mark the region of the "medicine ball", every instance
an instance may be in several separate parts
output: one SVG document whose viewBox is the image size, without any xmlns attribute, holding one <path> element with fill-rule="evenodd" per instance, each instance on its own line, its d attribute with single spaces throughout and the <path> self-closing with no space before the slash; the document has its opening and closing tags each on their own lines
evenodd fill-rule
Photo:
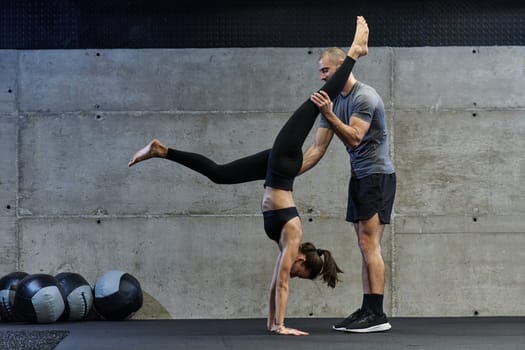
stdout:
<svg viewBox="0 0 525 350">
<path fill-rule="evenodd" d="M 55 277 L 47 274 L 32 274 L 25 277 L 18 283 L 15 294 L 14 301 L 15 312 L 23 321 L 35 323 L 49 323 L 56 322 L 63 314 L 66 309 L 66 303 L 62 288 Z"/>
<path fill-rule="evenodd" d="M 63 272 L 56 275 L 55 277 L 61 286 L 63 290 L 67 304 L 66 312 L 63 318 L 68 321 L 74 321 L 85 320 L 93 306 L 93 292 L 89 284 L 84 277 L 77 273 L 69 272 Z"/>
<path fill-rule="evenodd" d="M 6 275 L 0 279 L 0 319 L 7 322 L 14 321 L 20 321 L 16 316 L 13 303 L 17 284 L 25 277 L 29 274 L 25 272 L 13 272 Z"/>
<path fill-rule="evenodd" d="M 138 280 L 133 276 L 128 273 L 121 271 L 114 270 L 107 272 L 97 279 L 94 288 L 94 303 L 96 312 L 106 320 L 121 320 L 130 318 L 142 307 L 143 301 L 143 296 L 141 286 Z"/>
</svg>

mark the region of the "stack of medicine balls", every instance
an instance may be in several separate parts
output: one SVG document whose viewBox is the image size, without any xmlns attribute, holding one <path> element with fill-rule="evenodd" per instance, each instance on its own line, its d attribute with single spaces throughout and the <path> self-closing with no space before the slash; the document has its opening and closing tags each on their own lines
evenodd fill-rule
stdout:
<svg viewBox="0 0 525 350">
<path fill-rule="evenodd" d="M 112 270 L 103 274 L 97 279 L 93 288 L 80 274 L 71 272 L 62 272 L 55 276 L 42 273 L 30 274 L 19 271 L 10 273 L 0 278 L 0 322 L 48 323 L 99 319 L 115 321 L 129 319 L 142 307 L 143 297 L 141 286 L 138 280 L 130 274 L 122 271 Z"/>
</svg>

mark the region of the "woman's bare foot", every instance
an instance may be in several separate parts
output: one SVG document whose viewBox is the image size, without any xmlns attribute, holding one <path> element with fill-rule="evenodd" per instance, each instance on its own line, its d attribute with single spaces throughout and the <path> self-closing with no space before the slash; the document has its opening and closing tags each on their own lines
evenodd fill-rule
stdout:
<svg viewBox="0 0 525 350">
<path fill-rule="evenodd" d="M 160 141 L 154 138 L 150 143 L 143 148 L 136 152 L 133 156 L 131 160 L 128 164 L 129 167 L 144 160 L 146 160 L 154 157 L 158 157 L 165 158 L 167 154 L 167 147 L 160 143 Z"/>
<path fill-rule="evenodd" d="M 369 31 L 368 26 L 364 17 L 358 15 L 355 34 L 353 42 L 348 52 L 348 56 L 349 56 L 356 61 L 359 57 L 367 55 L 368 51 L 368 37 Z"/>
</svg>

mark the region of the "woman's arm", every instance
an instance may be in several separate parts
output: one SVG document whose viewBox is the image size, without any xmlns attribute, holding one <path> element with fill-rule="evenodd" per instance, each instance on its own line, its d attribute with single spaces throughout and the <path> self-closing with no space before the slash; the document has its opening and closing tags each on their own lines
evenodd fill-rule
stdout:
<svg viewBox="0 0 525 350">
<path fill-rule="evenodd" d="M 278 271 L 279 263 L 281 255 L 280 254 L 277 258 L 275 265 L 270 288 L 269 309 L 267 324 L 267 328 L 270 332 L 271 331 L 274 324 L 275 316 L 276 305 L 275 304 L 275 295 L 276 283 Z"/>
<path fill-rule="evenodd" d="M 308 333 L 295 329 L 285 327 L 284 322 L 285 315 L 289 292 L 289 285 L 290 273 L 294 262 L 298 254 L 300 245 L 302 232 L 299 218 L 297 217 L 289 221 L 284 227 L 281 239 L 281 251 L 277 260 L 274 272 L 274 278 L 272 282 L 274 293 L 275 314 L 273 318 L 273 323 L 270 330 L 279 334 L 286 335 L 307 335 Z M 272 301 L 270 301 L 270 312 L 271 310 Z"/>
</svg>

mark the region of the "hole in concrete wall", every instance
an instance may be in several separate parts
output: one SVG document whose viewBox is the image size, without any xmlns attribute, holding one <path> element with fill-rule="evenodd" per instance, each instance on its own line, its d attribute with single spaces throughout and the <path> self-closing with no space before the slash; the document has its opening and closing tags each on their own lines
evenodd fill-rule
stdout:
<svg viewBox="0 0 525 350">
<path fill-rule="evenodd" d="M 101 55 L 98 51 L 96 54 L 96 56 L 100 56 Z"/>
<path fill-rule="evenodd" d="M 8 93 L 12 93 L 12 89 L 8 89 Z"/>
<path fill-rule="evenodd" d="M 311 218 L 309 218 L 308 221 L 311 222 L 314 220 Z"/>
<path fill-rule="evenodd" d="M 311 55 L 313 53 L 312 50 L 308 50 L 307 53 L 309 55 Z"/>
<path fill-rule="evenodd" d="M 101 115 L 96 115 L 96 119 L 98 120 L 102 119 Z"/>
<path fill-rule="evenodd" d="M 477 217 L 473 217 L 472 221 L 473 219 L 473 222 L 477 222 Z"/>
<path fill-rule="evenodd" d="M 94 106 L 96 108 L 94 109 L 99 109 L 100 107 L 98 104 Z"/>
<path fill-rule="evenodd" d="M 473 102 L 473 106 L 477 106 L 477 103 L 475 102 Z"/>
<path fill-rule="evenodd" d="M 311 311 L 309 314 L 309 316 L 313 316 L 314 315 Z"/>
<path fill-rule="evenodd" d="M 8 205 L 6 205 L 6 209 L 9 209 L 7 210 L 11 209 L 11 207 L 8 203 Z"/>
<path fill-rule="evenodd" d="M 475 310 L 474 311 L 474 316 L 478 316 L 479 315 L 479 311 Z"/>
<path fill-rule="evenodd" d="M 99 218 L 97 221 L 97 224 L 101 224 L 101 220 Z"/>
<path fill-rule="evenodd" d="M 476 54 L 477 52 L 476 48 L 475 50 L 474 48 L 472 51 L 473 54 Z"/>
<path fill-rule="evenodd" d="M 473 118 L 474 117 L 477 117 L 477 113 L 472 113 Z"/>
</svg>

